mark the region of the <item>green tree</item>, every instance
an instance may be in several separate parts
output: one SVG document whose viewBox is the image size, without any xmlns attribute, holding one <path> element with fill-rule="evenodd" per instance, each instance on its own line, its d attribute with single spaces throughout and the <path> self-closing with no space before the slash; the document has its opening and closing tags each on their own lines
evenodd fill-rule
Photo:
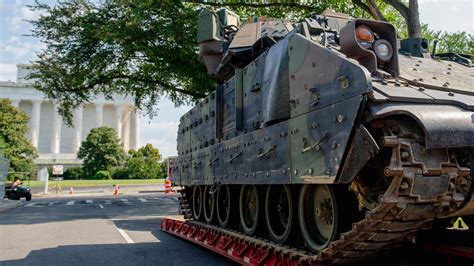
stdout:
<svg viewBox="0 0 474 266">
<path fill-rule="evenodd" d="M 129 179 L 147 179 L 162 178 L 161 169 L 160 159 L 161 159 L 158 148 L 154 148 L 152 144 L 147 144 L 143 147 L 142 147 L 136 151 L 132 150 L 129 151 L 129 157 L 125 163 L 125 167 Z"/>
<path fill-rule="evenodd" d="M 82 142 L 77 156 L 79 159 L 83 159 L 83 168 L 85 177 L 91 178 L 99 171 L 110 171 L 114 167 L 122 164 L 126 156 L 116 132 L 112 127 L 102 126 L 104 127 L 93 128 L 90 132 L 86 139 Z"/>
<path fill-rule="evenodd" d="M 169 97 L 178 104 L 203 97 L 206 93 L 213 90 L 214 81 L 207 75 L 204 65 L 199 58 L 196 40 L 196 23 L 199 12 L 194 5 L 176 1 L 110 1 L 60 1 L 54 6 L 38 4 L 31 8 L 41 11 L 45 14 L 36 21 L 32 21 L 34 28 L 32 35 L 38 37 L 47 47 L 37 55 L 39 59 L 34 62 L 35 71 L 30 77 L 41 79 L 35 87 L 51 98 L 57 99 L 62 103 L 59 111 L 70 124 L 72 117 L 70 111 L 78 105 L 94 98 L 100 92 L 110 98 L 114 92 L 133 96 L 137 105 L 153 113 L 153 107 L 163 95 Z"/>
<path fill-rule="evenodd" d="M 9 100 L 5 99 L 0 99 L 0 136 L 3 140 L 3 155 L 11 162 L 9 171 L 18 172 L 32 172 L 34 168 L 33 159 L 37 157 L 37 153 L 36 149 L 26 137 L 28 130 L 27 122 L 28 124 L 29 117 L 23 112 L 11 105 Z"/>
<path fill-rule="evenodd" d="M 83 171 L 82 167 L 71 167 L 64 171 L 64 172 L 63 176 L 64 180 L 78 180 L 83 178 Z"/>
<path fill-rule="evenodd" d="M 434 40 L 438 42 L 437 44 L 436 53 L 444 53 L 448 52 L 459 53 L 474 55 L 474 35 L 463 31 L 452 33 L 439 31 L 435 31 L 428 28 L 428 25 L 424 24 L 422 26 L 422 37 L 428 39 L 432 45 Z"/>
</svg>

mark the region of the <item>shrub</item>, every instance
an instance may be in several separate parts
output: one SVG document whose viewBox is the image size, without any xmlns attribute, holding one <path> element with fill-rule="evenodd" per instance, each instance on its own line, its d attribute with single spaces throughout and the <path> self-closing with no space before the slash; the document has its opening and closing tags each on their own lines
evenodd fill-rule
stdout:
<svg viewBox="0 0 474 266">
<path fill-rule="evenodd" d="M 84 174 L 82 168 L 80 167 L 73 167 L 69 168 L 64 172 L 63 177 L 64 180 L 77 180 L 82 179 Z"/>
<path fill-rule="evenodd" d="M 112 179 L 112 178 L 109 171 L 98 171 L 91 179 L 97 180 Z"/>
<path fill-rule="evenodd" d="M 112 174 L 112 178 L 115 179 L 129 179 L 129 177 L 127 169 L 123 168 L 115 168 Z"/>
</svg>

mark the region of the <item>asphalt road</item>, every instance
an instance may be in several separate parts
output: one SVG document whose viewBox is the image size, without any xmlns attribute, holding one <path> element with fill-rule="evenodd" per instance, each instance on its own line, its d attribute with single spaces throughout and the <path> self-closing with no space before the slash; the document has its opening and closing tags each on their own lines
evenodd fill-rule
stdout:
<svg viewBox="0 0 474 266">
<path fill-rule="evenodd" d="M 159 227 L 163 216 L 179 217 L 177 213 L 178 201 L 176 195 L 153 194 L 147 195 L 112 197 L 95 197 L 35 199 L 21 207 L 16 208 L 0 214 L 0 265 L 191 265 L 229 265 L 232 263 L 204 249 L 160 231 Z"/>
</svg>

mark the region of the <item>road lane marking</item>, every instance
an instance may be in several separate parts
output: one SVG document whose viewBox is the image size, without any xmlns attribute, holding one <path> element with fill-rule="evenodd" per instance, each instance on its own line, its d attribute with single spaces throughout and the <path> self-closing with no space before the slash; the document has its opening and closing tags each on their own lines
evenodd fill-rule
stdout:
<svg viewBox="0 0 474 266">
<path fill-rule="evenodd" d="M 88 204 L 92 204 L 93 202 L 93 200 L 86 200 L 87 205 Z"/>
<path fill-rule="evenodd" d="M 128 202 L 128 199 L 120 199 L 121 201 L 125 203 Z"/>
<path fill-rule="evenodd" d="M 139 201 L 142 202 L 149 202 L 147 200 L 143 198 L 139 198 Z"/>
<path fill-rule="evenodd" d="M 71 201 L 69 201 L 65 204 L 68 205 L 74 205 L 75 201 L 73 200 Z"/>
<path fill-rule="evenodd" d="M 31 203 L 24 205 L 27 207 L 32 207 L 37 204 L 36 201 L 35 203 Z"/>
<path fill-rule="evenodd" d="M 51 202 L 47 205 L 50 206 L 51 206 L 55 204 L 57 202 L 55 201 Z"/>
<path fill-rule="evenodd" d="M 116 228 L 118 231 L 126 241 L 128 243 L 134 243 L 134 242 L 130 237 L 124 230 L 117 227 Z"/>
<path fill-rule="evenodd" d="M 101 204 L 99 204 L 99 207 L 103 209 L 105 207 Z"/>
</svg>

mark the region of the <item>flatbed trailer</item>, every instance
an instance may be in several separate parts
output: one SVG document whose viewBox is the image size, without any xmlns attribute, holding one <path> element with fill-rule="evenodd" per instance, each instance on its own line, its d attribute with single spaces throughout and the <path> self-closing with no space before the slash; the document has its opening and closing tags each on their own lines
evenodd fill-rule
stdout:
<svg viewBox="0 0 474 266">
<path fill-rule="evenodd" d="M 208 224 L 190 220 L 182 220 L 169 218 L 165 218 L 161 224 L 161 230 L 178 237 L 191 242 L 218 254 L 236 263 L 243 265 L 328 265 L 327 261 L 321 260 L 318 256 L 308 252 L 290 247 L 273 243 L 269 241 L 260 238 L 247 236 L 237 231 L 219 228 Z M 404 255 L 401 259 L 405 260 L 413 257 L 413 261 L 419 261 L 424 265 L 431 265 L 428 261 L 432 261 L 438 265 L 474 265 L 474 248 L 459 245 L 451 243 L 445 244 L 440 244 L 436 243 L 424 244 L 419 245 L 414 249 L 402 251 Z M 384 255 L 372 262 L 374 263 L 380 263 L 380 259 L 384 259 Z M 397 265 L 392 263 L 396 263 L 393 259 L 390 263 L 384 265 Z"/>
</svg>

